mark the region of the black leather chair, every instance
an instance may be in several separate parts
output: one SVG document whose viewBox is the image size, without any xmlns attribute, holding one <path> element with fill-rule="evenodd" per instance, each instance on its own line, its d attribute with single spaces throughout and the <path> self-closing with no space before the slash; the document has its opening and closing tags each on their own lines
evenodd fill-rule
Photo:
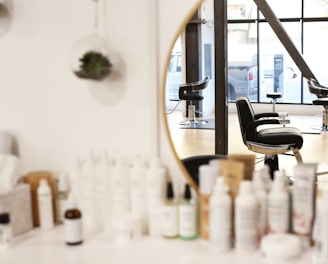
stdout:
<svg viewBox="0 0 328 264">
<path fill-rule="evenodd" d="M 183 84 L 182 83 L 179 87 L 179 99 L 187 101 L 188 105 L 188 120 L 185 122 L 180 123 L 180 125 L 194 127 L 201 124 L 207 123 L 207 121 L 205 120 L 197 120 L 196 117 L 196 108 L 194 104 L 193 105 L 193 101 L 199 101 L 203 100 L 204 97 L 200 94 L 200 91 L 204 89 L 208 86 L 209 78 L 208 76 L 202 80 L 195 82 Z"/>
<path fill-rule="evenodd" d="M 326 87 L 320 84 L 316 79 L 312 78 L 307 80 L 308 85 L 310 93 L 317 95 L 317 99 L 313 100 L 313 104 L 316 105 L 321 105 L 324 107 L 323 114 L 323 118 L 322 125 L 319 129 L 322 131 L 328 131 L 328 87 Z"/>
<path fill-rule="evenodd" d="M 204 164 L 207 164 L 211 161 L 209 160 L 218 159 L 226 159 L 227 157 L 223 155 L 215 154 L 211 155 L 203 155 L 193 156 L 182 159 L 182 162 L 191 177 L 197 185 L 198 187 L 199 185 L 199 167 Z"/>
<path fill-rule="evenodd" d="M 246 145 L 248 149 L 256 153 L 264 154 L 265 156 L 264 162 L 270 167 L 270 172 L 272 177 L 274 171 L 279 169 L 278 154 L 285 154 L 288 152 L 292 151 L 298 163 L 303 161 L 299 150 L 302 148 L 303 142 L 303 138 L 299 129 L 292 127 L 283 126 L 286 119 L 279 120 L 279 114 L 275 112 L 263 113 L 255 114 L 250 101 L 245 95 L 237 98 L 236 103 L 241 133 L 244 144 Z M 262 125 L 271 125 L 264 127 L 259 127 Z"/>
</svg>

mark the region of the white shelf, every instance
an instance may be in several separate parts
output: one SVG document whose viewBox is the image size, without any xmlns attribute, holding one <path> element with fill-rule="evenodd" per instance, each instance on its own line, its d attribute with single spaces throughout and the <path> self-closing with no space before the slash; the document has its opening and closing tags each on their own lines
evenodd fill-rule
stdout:
<svg viewBox="0 0 328 264">
<path fill-rule="evenodd" d="M 57 227 L 53 230 L 49 231 L 43 231 L 36 229 L 26 234 L 15 240 L 12 247 L 6 250 L 0 251 L 0 262 L 4 264 L 19 264 L 23 263 L 44 264 L 72 264 L 77 263 L 81 264 L 102 263 L 128 264 L 132 263 L 149 264 L 201 264 L 199 263 L 210 264 L 224 263 L 233 264 L 248 264 L 267 263 L 262 257 L 259 251 L 249 254 L 243 254 L 237 253 L 233 250 L 224 254 L 217 253 L 211 251 L 208 243 L 199 239 L 191 241 L 185 241 L 178 239 L 172 239 L 170 240 L 159 237 L 144 237 L 139 240 L 123 243 L 115 243 L 111 241 L 111 237 L 101 234 L 87 237 L 83 244 L 78 246 L 67 246 L 64 241 L 64 231 L 62 227 Z M 311 251 L 306 251 L 301 259 L 290 263 L 307 264 L 311 263 Z"/>
</svg>

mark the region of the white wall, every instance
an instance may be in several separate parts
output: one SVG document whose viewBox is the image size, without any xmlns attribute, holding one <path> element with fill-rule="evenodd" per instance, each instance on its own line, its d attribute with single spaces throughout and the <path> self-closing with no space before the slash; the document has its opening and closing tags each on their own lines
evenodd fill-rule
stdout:
<svg viewBox="0 0 328 264">
<path fill-rule="evenodd" d="M 164 77 L 157 72 L 163 72 L 168 54 L 181 22 L 198 1 L 177 0 L 100 0 L 101 8 L 100 15 L 106 14 L 106 19 L 102 19 L 100 25 L 101 30 L 110 43 L 110 49 L 115 65 L 115 74 L 105 83 L 98 85 L 76 78 L 70 70 L 69 59 L 71 48 L 75 42 L 93 32 L 94 10 L 94 0 L 84 0 L 57 1 L 49 0 L 13 0 L 13 23 L 8 33 L 0 38 L 0 129 L 13 133 L 17 138 L 20 157 L 25 171 L 38 170 L 66 170 L 71 166 L 74 155 L 86 152 L 90 147 L 101 149 L 107 148 L 111 154 L 128 156 L 141 153 L 146 156 L 155 155 L 160 152 L 174 170 L 175 160 L 166 135 L 161 104 L 161 81 Z"/>
</svg>

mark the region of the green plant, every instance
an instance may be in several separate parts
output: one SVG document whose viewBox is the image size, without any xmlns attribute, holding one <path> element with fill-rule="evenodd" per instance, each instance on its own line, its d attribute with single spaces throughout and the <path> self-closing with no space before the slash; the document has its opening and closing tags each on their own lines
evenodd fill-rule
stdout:
<svg viewBox="0 0 328 264">
<path fill-rule="evenodd" d="M 99 80 L 103 79 L 103 78 L 109 74 L 111 69 L 112 65 L 108 58 L 99 52 L 92 51 L 88 51 L 78 60 L 81 62 L 80 69 L 79 71 L 75 72 L 79 77 L 84 78 Z"/>
</svg>

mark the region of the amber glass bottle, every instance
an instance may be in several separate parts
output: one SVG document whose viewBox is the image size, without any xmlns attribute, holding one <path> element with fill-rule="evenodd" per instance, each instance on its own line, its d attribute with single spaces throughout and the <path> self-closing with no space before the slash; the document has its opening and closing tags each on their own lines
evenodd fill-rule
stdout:
<svg viewBox="0 0 328 264">
<path fill-rule="evenodd" d="M 65 234 L 65 238 L 66 244 L 71 246 L 78 245 L 83 243 L 83 239 L 82 220 L 82 215 L 81 211 L 77 208 L 76 202 L 73 195 L 71 193 L 67 202 L 67 205 L 66 210 L 64 216 Z"/>
</svg>

